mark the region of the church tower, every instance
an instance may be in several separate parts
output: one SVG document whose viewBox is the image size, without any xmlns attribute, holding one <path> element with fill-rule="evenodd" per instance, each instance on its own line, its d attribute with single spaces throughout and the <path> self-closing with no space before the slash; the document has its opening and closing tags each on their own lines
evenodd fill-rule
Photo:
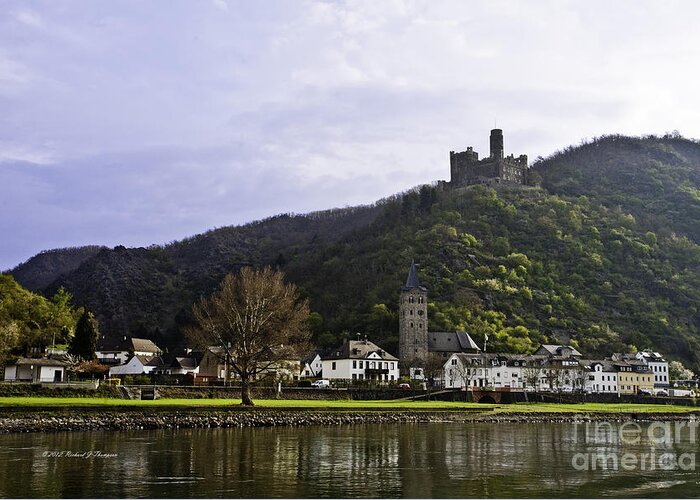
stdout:
<svg viewBox="0 0 700 500">
<path fill-rule="evenodd" d="M 408 367 L 420 365 L 428 356 L 428 321 L 427 306 L 428 290 L 420 282 L 417 272 L 417 266 L 412 261 L 406 284 L 401 288 L 399 310 L 399 357 L 403 371 L 408 372 Z"/>
</svg>

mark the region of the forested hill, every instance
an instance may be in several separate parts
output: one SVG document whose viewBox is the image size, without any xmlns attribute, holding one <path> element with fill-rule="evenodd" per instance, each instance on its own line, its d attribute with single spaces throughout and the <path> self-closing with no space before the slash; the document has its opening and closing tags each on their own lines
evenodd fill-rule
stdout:
<svg viewBox="0 0 700 500">
<path fill-rule="evenodd" d="M 312 324 L 317 343 L 323 347 L 339 342 L 344 335 L 362 332 L 396 352 L 398 324 L 396 313 L 398 293 L 412 259 L 421 264 L 421 278 L 430 291 L 430 329 L 437 330 L 466 329 L 480 345 L 488 332 L 490 350 L 526 351 L 542 340 L 573 341 L 587 356 L 635 347 L 654 347 L 700 368 L 700 144 L 679 137 L 639 138 L 608 136 L 536 161 L 532 177 L 540 180 L 542 188 L 485 188 L 477 186 L 452 190 L 427 185 L 368 207 L 336 210 L 305 216 L 280 216 L 249 225 L 219 229 L 163 248 L 98 250 L 75 269 L 57 275 L 44 292 L 51 294 L 62 285 L 74 295 L 76 303 L 95 310 L 103 331 L 116 335 L 128 332 L 159 337 L 175 344 L 188 320 L 191 303 L 201 294 L 210 292 L 225 273 L 245 265 L 278 265 L 309 297 L 314 314 Z M 32 260 L 22 266 L 19 282 L 31 286 Z"/>
</svg>

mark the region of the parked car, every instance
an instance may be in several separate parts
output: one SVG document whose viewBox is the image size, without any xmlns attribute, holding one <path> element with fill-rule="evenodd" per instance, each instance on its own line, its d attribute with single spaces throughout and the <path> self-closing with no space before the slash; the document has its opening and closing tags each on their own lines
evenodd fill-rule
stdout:
<svg viewBox="0 0 700 500">
<path fill-rule="evenodd" d="M 406 390 L 410 390 L 411 388 L 410 384 L 405 382 L 403 383 L 401 383 L 396 386 L 400 389 Z"/>
<path fill-rule="evenodd" d="M 667 390 L 661 389 L 662 390 L 658 390 L 656 393 L 657 396 L 661 396 L 665 397 L 670 395 L 669 394 Z"/>
<path fill-rule="evenodd" d="M 321 379 L 314 381 L 311 385 L 312 387 L 317 388 L 330 388 L 330 381 L 326 379 Z"/>
</svg>

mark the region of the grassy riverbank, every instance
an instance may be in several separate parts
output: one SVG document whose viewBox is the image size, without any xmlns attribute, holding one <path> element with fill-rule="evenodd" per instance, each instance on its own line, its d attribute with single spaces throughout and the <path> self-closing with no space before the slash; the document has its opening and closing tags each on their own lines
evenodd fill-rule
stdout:
<svg viewBox="0 0 700 500">
<path fill-rule="evenodd" d="M 262 400 L 256 400 L 256 408 L 265 409 L 297 409 L 350 411 L 377 410 L 426 411 L 437 410 L 504 413 L 609 413 L 614 414 L 663 413 L 700 413 L 699 408 L 676 405 L 626 404 L 587 403 L 571 404 L 535 403 L 501 404 L 484 404 L 460 402 L 393 400 L 365 401 L 341 400 Z M 121 408 L 166 409 L 206 408 L 219 409 L 241 409 L 239 399 L 160 399 L 153 401 L 129 400 L 110 398 L 39 397 L 1 397 L 0 408 L 95 408 L 117 409 Z"/>
</svg>

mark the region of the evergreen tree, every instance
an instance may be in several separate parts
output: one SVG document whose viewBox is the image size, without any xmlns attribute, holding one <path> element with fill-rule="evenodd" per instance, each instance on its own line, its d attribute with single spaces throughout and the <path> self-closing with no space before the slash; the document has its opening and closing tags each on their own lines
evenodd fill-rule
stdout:
<svg viewBox="0 0 700 500">
<path fill-rule="evenodd" d="M 69 353 L 85 360 L 92 360 L 96 359 L 96 352 L 97 342 L 99 335 L 98 324 L 91 311 L 85 310 L 79 320 L 76 326 L 75 334 L 71 341 L 69 348 Z"/>
</svg>

